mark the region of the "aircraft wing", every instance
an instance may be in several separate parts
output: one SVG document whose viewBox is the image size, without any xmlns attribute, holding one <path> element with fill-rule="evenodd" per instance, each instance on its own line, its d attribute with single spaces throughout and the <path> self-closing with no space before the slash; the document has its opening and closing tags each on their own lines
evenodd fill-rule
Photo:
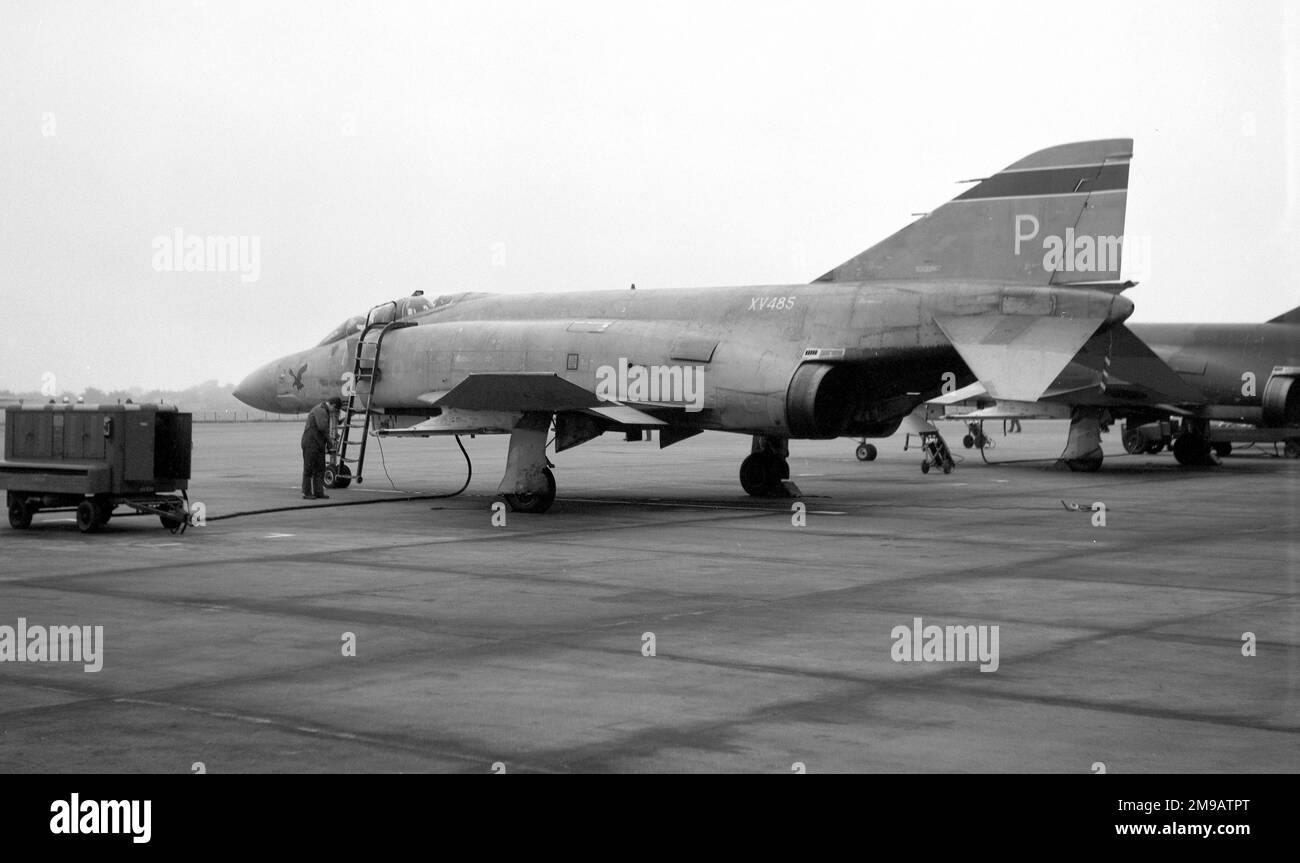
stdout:
<svg viewBox="0 0 1300 863">
<path fill-rule="evenodd" d="M 955 420 L 986 419 L 1046 419 L 1069 418 L 1069 408 L 1061 403 L 1047 401 L 1053 392 L 1050 388 L 1041 400 L 1033 402 L 991 399 L 983 383 L 977 382 L 927 401 L 925 405 L 934 407 L 929 416 L 934 416 L 933 411 L 942 411 L 942 418 Z"/>
<path fill-rule="evenodd" d="M 978 400 L 988 395 L 988 389 L 979 381 L 929 400 L 925 403 L 933 405 L 947 405 L 958 404 L 973 400 Z"/>
<path fill-rule="evenodd" d="M 553 412 L 596 408 L 606 404 L 594 393 L 570 382 L 553 373 L 508 372 L 472 374 L 447 392 L 425 394 L 419 398 L 438 407 L 472 411 L 492 411 Z"/>
<path fill-rule="evenodd" d="M 945 418 L 950 420 L 1045 419 L 1064 419 L 1070 416 L 1070 406 L 1061 403 L 1044 401 L 1032 402 L 1008 401 L 997 401 L 992 406 L 963 408 L 954 405 L 945 407 Z"/>
<path fill-rule="evenodd" d="M 1093 336 L 1079 352 L 1070 368 L 1054 382 L 1045 398 L 1066 401 L 1083 399 L 1080 390 L 1093 387 L 1097 396 L 1087 402 L 1097 404 L 1117 403 L 1164 404 L 1202 404 L 1206 399 L 1201 392 L 1186 382 L 1143 341 L 1123 324 L 1117 324 Z"/>
<path fill-rule="evenodd" d="M 534 413 L 550 414 L 574 411 L 590 412 L 623 425 L 660 426 L 666 423 L 631 406 L 602 399 L 594 393 L 551 373 L 510 372 L 472 374 L 448 391 L 426 393 L 418 397 L 420 401 L 443 409 L 440 415 L 404 429 L 385 430 L 384 434 L 415 436 L 437 434 L 480 433 L 506 433 L 514 429 L 525 414 Z"/>
</svg>

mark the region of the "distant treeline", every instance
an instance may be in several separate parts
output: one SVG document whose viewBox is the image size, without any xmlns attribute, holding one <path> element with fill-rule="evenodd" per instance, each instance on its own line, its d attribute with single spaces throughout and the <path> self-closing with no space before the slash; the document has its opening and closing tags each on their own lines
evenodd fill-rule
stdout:
<svg viewBox="0 0 1300 863">
<path fill-rule="evenodd" d="M 180 409 L 198 414 L 205 413 L 213 418 L 222 414 L 232 415 L 238 413 L 242 420 L 246 414 L 262 418 L 262 412 L 253 412 L 245 405 L 233 397 L 234 384 L 220 384 L 215 379 L 181 390 L 148 390 L 138 387 L 127 389 L 106 391 L 90 386 L 80 392 L 62 391 L 52 396 L 37 391 L 19 392 L 0 390 L 0 406 L 21 402 L 27 405 L 48 403 L 52 399 L 56 402 L 68 401 L 75 403 L 80 398 L 85 404 L 107 404 L 124 403 L 129 399 L 134 403 L 163 403 L 177 405 Z"/>
</svg>

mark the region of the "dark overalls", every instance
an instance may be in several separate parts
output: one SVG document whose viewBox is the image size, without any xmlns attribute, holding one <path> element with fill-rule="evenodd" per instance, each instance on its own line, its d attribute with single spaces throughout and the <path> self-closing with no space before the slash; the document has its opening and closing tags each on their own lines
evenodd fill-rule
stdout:
<svg viewBox="0 0 1300 863">
<path fill-rule="evenodd" d="M 327 403 L 323 402 L 314 407 L 307 416 L 301 441 L 303 456 L 303 469 L 302 492 L 304 497 L 324 497 L 324 474 L 326 467 L 326 454 L 329 448 L 330 410 Z"/>
</svg>

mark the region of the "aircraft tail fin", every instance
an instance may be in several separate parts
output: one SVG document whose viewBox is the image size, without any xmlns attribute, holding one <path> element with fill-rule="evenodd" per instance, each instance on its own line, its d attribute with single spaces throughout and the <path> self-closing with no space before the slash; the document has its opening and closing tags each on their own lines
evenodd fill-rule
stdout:
<svg viewBox="0 0 1300 863">
<path fill-rule="evenodd" d="M 1269 320 L 1268 323 L 1300 324 L 1300 307 L 1296 307 L 1289 311 Z"/>
<path fill-rule="evenodd" d="M 984 279 L 1030 285 L 1066 285 L 1082 282 L 1115 282 L 1119 280 L 1132 139 L 1107 139 L 1059 145 L 1029 155 L 977 184 L 932 212 L 818 278 L 817 282 L 884 280 Z"/>
</svg>

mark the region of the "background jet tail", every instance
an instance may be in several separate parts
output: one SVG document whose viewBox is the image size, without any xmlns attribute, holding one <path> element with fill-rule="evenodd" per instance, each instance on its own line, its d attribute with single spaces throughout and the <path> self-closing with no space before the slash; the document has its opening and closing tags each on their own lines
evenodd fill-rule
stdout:
<svg viewBox="0 0 1300 863">
<path fill-rule="evenodd" d="M 984 279 L 1038 286 L 1093 282 L 1113 282 L 1119 279 L 1132 139 L 1109 139 L 1066 144 L 1041 150 L 1016 162 L 888 238 L 818 278 L 817 282 L 880 280 Z"/>
<path fill-rule="evenodd" d="M 1300 306 L 1293 309 L 1268 321 L 1268 323 L 1300 324 Z"/>
</svg>

